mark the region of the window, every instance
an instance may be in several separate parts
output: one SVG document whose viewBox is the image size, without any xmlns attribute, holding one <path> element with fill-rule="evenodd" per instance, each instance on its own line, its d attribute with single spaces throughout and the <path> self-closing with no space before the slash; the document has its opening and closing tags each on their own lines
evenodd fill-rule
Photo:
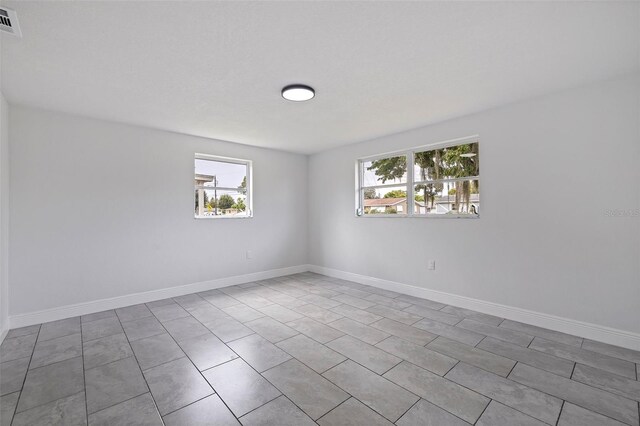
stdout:
<svg viewBox="0 0 640 426">
<path fill-rule="evenodd" d="M 195 218 L 244 218 L 252 216 L 251 161 L 212 156 L 201 154 L 196 154 L 194 163 L 195 177 Z"/>
<path fill-rule="evenodd" d="M 479 144 L 476 138 L 469 140 L 421 147 L 406 151 L 357 160 L 357 207 L 356 212 L 358 216 L 372 216 L 389 215 L 399 217 L 478 217 L 480 208 L 479 187 Z"/>
</svg>

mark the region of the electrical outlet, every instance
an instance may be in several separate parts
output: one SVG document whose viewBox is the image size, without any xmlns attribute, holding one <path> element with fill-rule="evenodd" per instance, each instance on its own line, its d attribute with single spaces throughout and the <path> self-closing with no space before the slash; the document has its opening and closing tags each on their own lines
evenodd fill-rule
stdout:
<svg viewBox="0 0 640 426">
<path fill-rule="evenodd" d="M 246 253 L 246 259 L 249 260 L 253 259 L 253 252 L 251 250 L 247 250 Z"/>
<path fill-rule="evenodd" d="M 436 268 L 436 264 L 435 260 L 429 260 L 428 263 L 427 268 L 428 266 L 428 270 L 435 270 Z"/>
</svg>

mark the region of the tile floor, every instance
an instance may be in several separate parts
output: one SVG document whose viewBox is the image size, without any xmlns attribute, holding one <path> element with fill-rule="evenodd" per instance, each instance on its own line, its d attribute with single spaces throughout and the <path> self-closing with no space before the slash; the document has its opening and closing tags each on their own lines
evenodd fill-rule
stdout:
<svg viewBox="0 0 640 426">
<path fill-rule="evenodd" d="M 314 425 L 483 425 L 553 425 L 564 426 L 639 425 L 640 384 L 638 380 L 640 353 L 460 308 L 311 273 L 304 273 L 173 298 L 9 331 L 0 348 L 0 425 Z"/>
</svg>

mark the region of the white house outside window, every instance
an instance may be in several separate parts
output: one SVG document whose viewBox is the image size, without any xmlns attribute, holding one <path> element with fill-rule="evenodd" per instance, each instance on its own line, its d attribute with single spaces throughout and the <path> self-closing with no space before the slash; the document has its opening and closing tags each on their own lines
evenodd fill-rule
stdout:
<svg viewBox="0 0 640 426">
<path fill-rule="evenodd" d="M 479 155 L 479 142 L 476 138 L 453 142 L 420 147 L 405 151 L 364 158 L 357 161 L 357 174 L 356 215 L 361 216 L 412 217 L 440 217 L 471 218 L 479 217 L 480 206 L 479 183 L 480 178 Z"/>
<path fill-rule="evenodd" d="M 195 218 L 244 218 L 252 216 L 252 206 L 251 161 L 200 154 L 196 154 L 194 163 L 195 177 Z"/>
</svg>

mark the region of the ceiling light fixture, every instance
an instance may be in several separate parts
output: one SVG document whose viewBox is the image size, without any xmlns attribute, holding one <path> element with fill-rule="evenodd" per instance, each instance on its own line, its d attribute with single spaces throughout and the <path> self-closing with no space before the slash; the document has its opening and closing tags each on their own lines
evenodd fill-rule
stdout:
<svg viewBox="0 0 640 426">
<path fill-rule="evenodd" d="M 300 84 L 294 84 L 286 86 L 282 89 L 281 94 L 283 98 L 290 101 L 299 102 L 306 101 L 311 99 L 315 96 L 315 92 L 313 88 L 309 86 Z"/>
</svg>

